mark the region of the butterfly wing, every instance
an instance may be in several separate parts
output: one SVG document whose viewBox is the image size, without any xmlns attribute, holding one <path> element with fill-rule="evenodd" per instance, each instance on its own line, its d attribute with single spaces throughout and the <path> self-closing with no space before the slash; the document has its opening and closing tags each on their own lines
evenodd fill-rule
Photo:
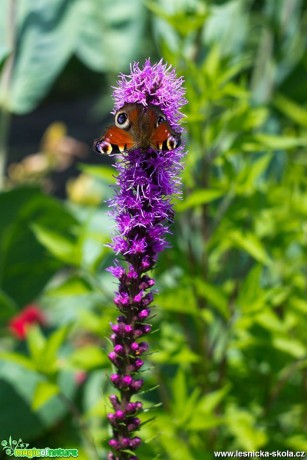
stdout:
<svg viewBox="0 0 307 460">
<path fill-rule="evenodd" d="M 169 123 L 165 120 L 159 124 L 152 134 L 150 140 L 150 144 L 152 148 L 157 149 L 163 151 L 173 150 L 180 145 L 180 134 L 175 132 L 171 127 Z"/>
<path fill-rule="evenodd" d="M 155 150 L 166 151 L 172 150 L 180 145 L 180 134 L 175 132 L 171 127 L 162 111 L 157 106 L 151 105 L 145 108 L 142 104 L 132 103 L 127 103 L 115 113 L 115 125 L 107 128 L 103 136 L 94 141 L 94 149 L 99 153 L 109 154 L 110 155 L 139 148 L 145 151 L 149 146 Z"/>
<path fill-rule="evenodd" d="M 132 135 L 126 131 L 116 126 L 111 126 L 105 131 L 104 135 L 94 141 L 94 149 L 99 153 L 111 155 L 112 154 L 122 153 L 135 147 L 135 142 Z"/>
</svg>

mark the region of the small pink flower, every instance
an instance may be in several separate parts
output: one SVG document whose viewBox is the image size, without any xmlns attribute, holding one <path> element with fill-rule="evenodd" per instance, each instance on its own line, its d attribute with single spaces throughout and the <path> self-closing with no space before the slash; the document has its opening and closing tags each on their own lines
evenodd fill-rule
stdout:
<svg viewBox="0 0 307 460">
<path fill-rule="evenodd" d="M 74 375 L 74 379 L 75 381 L 78 385 L 82 385 L 86 379 L 87 377 L 87 373 L 84 371 L 79 371 Z"/>
</svg>

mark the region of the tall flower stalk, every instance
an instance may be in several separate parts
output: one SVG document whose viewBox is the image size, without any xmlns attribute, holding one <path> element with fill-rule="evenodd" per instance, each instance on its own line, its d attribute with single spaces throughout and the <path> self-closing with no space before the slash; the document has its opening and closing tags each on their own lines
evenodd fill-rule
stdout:
<svg viewBox="0 0 307 460">
<path fill-rule="evenodd" d="M 159 253 L 168 246 L 166 238 L 174 214 L 172 207 L 173 197 L 180 195 L 180 180 L 181 160 L 184 154 L 183 146 L 171 150 L 135 149 L 124 153 L 116 166 L 118 172 L 116 194 L 110 204 L 117 228 L 117 233 L 111 245 L 117 256 L 124 260 L 122 265 L 117 259 L 112 267 L 108 269 L 119 281 L 118 290 L 115 295 L 114 302 L 119 312 L 116 322 L 111 325 L 112 331 L 111 338 L 114 348 L 108 355 L 116 370 L 110 378 L 118 393 L 110 396 L 113 411 L 107 415 L 113 430 L 113 438 L 108 442 L 113 451 L 108 454 L 108 460 L 135 460 L 139 458 L 133 453 L 141 443 L 141 438 L 134 433 L 140 429 L 141 423 L 139 415 L 142 411 L 142 402 L 133 399 L 142 388 L 144 381 L 139 375 L 144 364 L 143 358 L 148 349 L 148 344 L 144 339 L 152 331 L 150 322 L 155 280 L 148 273 L 154 268 Z M 180 121 L 182 117 L 180 109 L 185 102 L 182 78 L 177 78 L 175 71 L 161 62 L 152 65 L 148 59 L 141 69 L 137 63 L 131 65 L 131 75 L 121 75 L 113 94 L 115 102 L 114 112 L 120 109 L 127 103 L 139 103 L 146 107 L 149 103 L 158 106 L 175 132 L 181 132 Z"/>
</svg>

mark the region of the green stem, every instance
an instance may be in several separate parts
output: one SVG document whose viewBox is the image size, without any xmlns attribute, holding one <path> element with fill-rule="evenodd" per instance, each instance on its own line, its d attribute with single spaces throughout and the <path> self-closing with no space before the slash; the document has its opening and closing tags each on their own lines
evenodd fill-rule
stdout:
<svg viewBox="0 0 307 460">
<path fill-rule="evenodd" d="M 10 52 L 3 67 L 0 84 L 1 103 L 0 108 L 0 191 L 4 188 L 6 162 L 7 158 L 7 148 L 11 114 L 10 111 L 10 91 L 12 72 L 13 72 L 14 58 L 15 33 L 17 0 L 10 0 L 9 5 L 7 23 L 7 47 Z"/>
</svg>

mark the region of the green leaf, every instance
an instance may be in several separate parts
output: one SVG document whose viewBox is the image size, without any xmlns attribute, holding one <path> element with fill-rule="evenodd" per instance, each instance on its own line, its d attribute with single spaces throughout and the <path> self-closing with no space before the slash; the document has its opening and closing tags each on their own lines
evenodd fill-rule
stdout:
<svg viewBox="0 0 307 460">
<path fill-rule="evenodd" d="M 46 373 L 53 373 L 57 368 L 56 364 L 57 360 L 57 355 L 61 346 L 62 346 L 69 332 L 70 328 L 69 326 L 62 326 L 53 332 L 48 338 L 45 344 L 44 351 L 43 356 L 44 354 L 44 358 L 43 365 Z"/>
<path fill-rule="evenodd" d="M 1 4 L 0 27 L 0 69 L 3 63 L 3 62 L 10 53 L 11 51 L 9 48 L 9 38 L 10 32 L 8 23 L 9 11 L 9 1 L 7 0 L 2 0 Z"/>
<path fill-rule="evenodd" d="M 168 311 L 185 313 L 193 315 L 197 313 L 196 302 L 191 287 L 185 286 L 178 286 L 177 288 L 164 290 L 159 296 L 159 305 L 164 309 Z"/>
<path fill-rule="evenodd" d="M 226 386 L 218 390 L 209 393 L 202 397 L 198 403 L 198 407 L 200 412 L 203 414 L 213 412 L 216 407 L 223 401 L 230 390 L 230 384 L 227 384 Z"/>
<path fill-rule="evenodd" d="M 245 171 L 245 177 L 243 181 L 243 185 L 239 183 L 235 188 L 237 192 L 243 191 L 248 194 L 252 194 L 255 186 L 260 179 L 260 177 L 267 169 L 269 164 L 272 159 L 272 154 L 267 154 L 263 155 L 251 164 Z"/>
<path fill-rule="evenodd" d="M 140 41 L 144 38 L 143 32 L 146 18 L 144 5 L 137 0 L 130 0 L 127 2 L 124 0 L 104 0 L 103 6 L 100 0 L 80 1 L 77 23 L 79 29 L 78 34 L 78 39 L 76 43 L 76 54 L 87 66 L 96 71 L 116 71 L 127 67 L 131 61 L 136 56 Z"/>
<path fill-rule="evenodd" d="M 277 349 L 285 353 L 290 355 L 295 358 L 298 359 L 302 358 L 306 356 L 306 348 L 303 343 L 296 339 L 292 337 L 282 336 L 275 336 L 272 341 L 272 345 Z"/>
<path fill-rule="evenodd" d="M 246 41 L 246 37 L 249 32 L 248 23 L 250 19 L 244 6 L 244 1 L 237 0 L 235 1 L 228 1 L 221 3 L 221 1 L 213 3 L 210 12 L 210 16 L 207 22 L 204 34 L 204 40 L 206 45 L 210 47 L 217 43 L 218 43 L 223 55 L 229 56 L 237 56 L 241 54 L 243 45 Z M 228 21 L 230 17 L 232 21 Z"/>
<path fill-rule="evenodd" d="M 103 180 L 109 184 L 114 184 L 116 179 L 115 180 L 114 169 L 107 166 L 88 165 L 84 164 L 80 164 L 79 167 L 81 170 L 88 174 Z"/>
<path fill-rule="evenodd" d="M 254 134 L 253 139 L 264 147 L 274 150 L 285 149 L 291 149 L 299 147 L 307 147 L 307 137 L 300 136 L 294 137 L 278 135 L 260 134 Z"/>
<path fill-rule="evenodd" d="M 57 297 L 63 297 L 78 296 L 91 293 L 92 289 L 90 285 L 87 281 L 80 277 L 76 276 L 72 276 L 60 284 L 53 287 L 50 287 L 46 293 L 48 296 Z"/>
<path fill-rule="evenodd" d="M 1 408 L 0 415 L 1 437 L 4 439 L 8 439 L 10 435 L 17 440 L 22 435 L 23 440 L 27 439 L 40 437 L 50 428 L 60 421 L 68 410 L 58 398 L 54 398 L 50 400 L 35 413 L 31 407 L 34 393 L 38 383 L 42 381 L 41 375 L 13 362 L 0 359 L 0 388 Z M 61 373 L 58 381 L 61 389 L 61 393 L 65 393 L 69 399 L 73 399 L 76 385 L 72 374 L 66 371 Z M 15 416 L 18 412 L 18 417 Z"/>
<path fill-rule="evenodd" d="M 52 229 L 62 235 L 68 235 L 72 228 L 76 228 L 78 224 L 76 220 L 62 204 L 52 197 L 44 195 L 41 191 L 35 188 L 25 187 L 14 189 L 0 194 L 0 285 L 1 289 L 21 307 L 37 298 L 51 277 L 63 264 L 48 255 L 45 248 L 39 242 L 30 228 L 34 223 Z"/>
<path fill-rule="evenodd" d="M 286 439 L 287 445 L 289 445 L 292 449 L 297 451 L 299 450 L 303 451 L 307 451 L 307 440 L 305 434 L 300 435 L 298 434 L 299 435 L 294 435 L 289 437 Z"/>
<path fill-rule="evenodd" d="M 70 356 L 69 361 L 72 366 L 80 369 L 89 370 L 106 366 L 108 362 L 106 355 L 100 350 L 98 346 L 88 346 L 77 349 Z"/>
<path fill-rule="evenodd" d="M 36 237 L 41 244 L 47 248 L 50 253 L 60 260 L 64 262 L 68 263 L 72 265 L 80 266 L 82 255 L 81 251 L 77 244 L 65 235 L 62 234 L 38 224 L 32 224 L 31 227 Z"/>
<path fill-rule="evenodd" d="M 208 302 L 212 304 L 224 317 L 228 318 L 229 314 L 228 305 L 228 300 L 223 292 L 222 287 L 218 287 L 211 284 L 199 278 L 192 280 L 197 290 L 197 293 L 202 297 L 208 300 Z"/>
<path fill-rule="evenodd" d="M 55 396 L 59 393 L 60 390 L 58 386 L 47 381 L 40 381 L 36 386 L 33 399 L 32 402 L 32 410 L 37 411 Z"/>
<path fill-rule="evenodd" d="M 282 112 L 287 116 L 300 125 L 307 128 L 307 110 L 300 105 L 292 101 L 283 95 L 278 93 L 273 100 L 274 105 Z"/>
<path fill-rule="evenodd" d="M 20 114 L 26 113 L 33 109 L 44 96 L 74 51 L 79 31 L 79 2 L 68 2 L 64 0 L 53 0 L 50 4 L 49 0 L 42 0 L 34 3 L 30 0 L 24 0 L 18 3 L 18 11 L 21 21 L 17 39 L 18 47 L 12 81 L 11 111 Z"/>
<path fill-rule="evenodd" d="M 39 365 L 45 348 L 46 340 L 44 336 L 39 327 L 35 325 L 31 325 L 28 330 L 27 333 L 27 343 L 31 356 L 36 364 Z"/>
<path fill-rule="evenodd" d="M 35 367 L 31 360 L 20 354 L 11 352 L 0 352 L 0 361 L 5 361 L 16 364 L 25 369 L 30 370 L 35 370 Z"/>
<path fill-rule="evenodd" d="M 200 395 L 200 389 L 196 388 L 191 392 L 189 391 L 187 383 L 186 376 L 182 368 L 179 368 L 173 382 L 173 404 L 172 411 L 175 417 L 177 427 L 184 427 L 189 419 L 191 418 Z"/>
<path fill-rule="evenodd" d="M 256 427 L 256 421 L 252 413 L 241 409 L 231 404 L 227 408 L 225 416 L 225 420 L 227 424 L 228 431 L 234 436 L 236 440 L 236 444 L 240 447 L 249 451 L 257 450 L 265 444 L 267 440 L 267 437 L 263 429 Z"/>
<path fill-rule="evenodd" d="M 198 190 L 192 193 L 182 202 L 178 202 L 175 207 L 175 211 L 181 212 L 186 210 L 192 208 L 211 202 L 223 196 L 225 192 L 219 190 L 209 189 L 204 190 Z"/>
<path fill-rule="evenodd" d="M 258 261 L 266 265 L 270 264 L 270 259 L 267 253 L 265 248 L 255 234 L 249 233 L 244 234 L 239 231 L 235 231 L 228 234 L 228 237 L 232 242 L 235 245 L 239 248 L 245 251 Z"/>
<path fill-rule="evenodd" d="M 4 322 L 6 321 L 14 314 L 18 311 L 18 309 L 17 305 L 12 298 L 8 295 L 2 290 L 0 288 L 0 322 Z"/>
<path fill-rule="evenodd" d="M 165 6 L 161 7 L 156 3 L 152 1 L 148 0 L 145 3 L 148 9 L 156 15 L 165 21 L 175 30 L 183 37 L 185 37 L 194 31 L 198 29 L 203 27 L 206 20 L 208 16 L 208 13 L 205 8 L 203 4 L 197 4 L 198 8 L 192 11 L 185 9 L 177 9 L 173 14 L 166 12 Z"/>
</svg>

